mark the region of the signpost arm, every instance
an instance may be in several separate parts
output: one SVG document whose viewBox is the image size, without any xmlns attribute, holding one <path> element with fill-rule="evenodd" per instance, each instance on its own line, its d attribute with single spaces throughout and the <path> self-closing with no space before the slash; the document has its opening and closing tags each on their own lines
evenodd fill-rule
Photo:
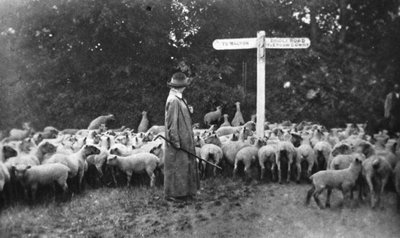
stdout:
<svg viewBox="0 0 400 238">
<path fill-rule="evenodd" d="M 265 48 L 265 31 L 258 31 L 257 34 L 257 114 L 256 133 L 258 137 L 264 137 L 264 131 L 265 111 L 265 65 L 266 61 Z"/>
</svg>

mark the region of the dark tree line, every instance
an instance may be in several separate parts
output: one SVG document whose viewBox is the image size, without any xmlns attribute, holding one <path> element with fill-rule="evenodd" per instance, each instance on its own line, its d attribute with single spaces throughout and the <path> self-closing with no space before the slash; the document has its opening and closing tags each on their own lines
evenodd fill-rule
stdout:
<svg viewBox="0 0 400 238">
<path fill-rule="evenodd" d="M 235 101 L 241 101 L 245 120 L 255 113 L 256 95 L 256 50 L 217 51 L 212 48 L 212 40 L 226 38 L 255 37 L 258 30 L 265 30 L 268 37 L 309 37 L 313 45 L 307 50 L 267 50 L 266 118 L 270 121 L 289 120 L 293 121 L 312 120 L 331 126 L 341 126 L 347 121 L 378 123 L 383 116 L 383 98 L 394 82 L 398 81 L 400 56 L 399 42 L 400 32 L 399 2 L 395 0 L 376 1 L 372 0 L 296 0 L 210 0 L 206 1 L 172 0 L 155 1 L 139 0 L 21 0 L 0 2 L 0 107 L 1 113 L 0 128 L 4 129 L 19 125 L 24 121 L 32 121 L 37 128 L 52 125 L 60 128 L 75 127 L 86 127 L 91 119 L 101 114 L 114 113 L 118 119 L 115 126 L 123 124 L 134 128 L 138 125 L 142 110 L 148 111 L 153 124 L 162 124 L 164 119 L 164 105 L 168 90 L 166 84 L 173 72 L 182 71 L 195 79 L 193 85 L 186 93 L 188 100 L 195 107 L 194 121 L 201 122 L 204 114 L 219 105 L 224 105 L 223 111 L 233 117 Z M 247 64 L 247 83 L 244 89 L 242 64 Z M 289 88 L 282 87 L 285 82 L 292 82 Z"/>
</svg>

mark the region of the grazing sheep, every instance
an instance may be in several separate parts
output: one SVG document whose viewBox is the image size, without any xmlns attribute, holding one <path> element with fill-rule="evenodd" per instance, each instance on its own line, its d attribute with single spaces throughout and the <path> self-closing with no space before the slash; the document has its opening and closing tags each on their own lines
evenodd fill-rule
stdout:
<svg viewBox="0 0 400 238">
<path fill-rule="evenodd" d="M 236 107 L 236 112 L 232 121 L 232 123 L 231 121 L 232 126 L 239 126 L 244 124 L 245 123 L 240 109 L 240 102 L 237 102 L 235 103 Z"/>
<path fill-rule="evenodd" d="M 290 180 L 291 170 L 291 166 L 296 159 L 297 154 L 296 150 L 294 146 L 291 142 L 287 141 L 279 141 L 277 145 L 276 161 L 278 173 L 278 183 L 282 183 L 281 179 L 282 175 L 282 171 L 281 167 L 282 159 L 285 157 L 287 160 L 287 182 L 288 184 Z"/>
<path fill-rule="evenodd" d="M 222 127 L 232 126 L 231 125 L 228 120 L 228 116 L 229 118 L 228 114 L 224 114 L 223 116 L 224 118 L 224 122 L 220 125 L 220 129 Z"/>
<path fill-rule="evenodd" d="M 96 130 L 100 128 L 103 123 L 105 125 L 108 121 L 113 120 L 115 120 L 115 118 L 113 114 L 109 114 L 107 115 L 103 115 L 96 118 L 90 123 L 87 129 L 90 130 Z"/>
<path fill-rule="evenodd" d="M 131 181 L 131 177 L 133 172 L 138 173 L 146 172 L 150 178 L 150 187 L 154 187 L 155 183 L 155 176 L 154 171 L 158 166 L 159 162 L 159 158 L 155 155 L 150 153 L 139 153 L 127 157 L 123 157 L 115 155 L 110 155 L 107 159 L 107 164 L 118 167 L 118 168 L 126 173 L 127 177 L 127 185 L 129 188 Z"/>
<path fill-rule="evenodd" d="M 27 188 L 31 189 L 32 195 L 32 201 L 36 201 L 36 192 L 39 185 L 50 185 L 55 182 L 62 187 L 64 193 L 67 191 L 68 187 L 66 180 L 67 180 L 69 171 L 70 171 L 68 167 L 62 164 L 56 163 L 52 164 L 48 164 L 35 166 L 25 165 L 19 165 L 12 167 L 15 174 L 16 179 L 20 181 L 24 187 L 25 191 L 25 195 L 27 198 Z"/>
<path fill-rule="evenodd" d="M 316 155 L 318 168 L 318 172 L 320 170 L 324 170 L 327 168 L 330 154 L 332 149 L 330 144 L 328 142 L 324 141 L 318 141 L 314 146 L 314 150 Z"/>
<path fill-rule="evenodd" d="M 398 162 L 395 167 L 393 171 L 393 178 L 395 187 L 397 202 L 397 209 L 399 213 L 400 211 L 400 162 Z"/>
<path fill-rule="evenodd" d="M 320 210 L 324 208 L 320 202 L 318 197 L 326 188 L 327 190 L 326 204 L 325 207 L 330 207 L 330 197 L 333 189 L 338 189 L 342 191 L 345 202 L 347 199 L 349 194 L 355 186 L 362 169 L 362 162 L 356 158 L 351 164 L 349 168 L 344 169 L 340 170 L 328 170 L 320 171 L 312 175 L 310 178 L 312 181 L 312 188 L 307 192 L 306 203 L 307 206 L 310 202 L 311 196 L 313 196 L 315 201 L 320 208 Z"/>
<path fill-rule="evenodd" d="M 264 146 L 259 149 L 258 154 L 259 163 L 261 168 L 261 172 L 260 179 L 264 181 L 265 175 L 265 165 L 266 163 L 270 164 L 271 168 L 270 170 L 272 175 L 272 180 L 276 180 L 275 176 L 276 166 L 276 157 L 277 147 L 277 143 L 278 142 L 274 143 L 268 142 L 270 143 Z"/>
<path fill-rule="evenodd" d="M 245 178 L 246 180 L 250 178 L 251 178 L 250 170 L 251 166 L 255 164 L 258 160 L 258 152 L 261 147 L 265 144 L 263 140 L 258 138 L 255 144 L 256 145 L 248 146 L 243 148 L 238 151 L 235 157 L 235 162 L 234 164 L 233 175 L 235 179 L 237 172 L 239 162 L 244 164 L 244 170 Z"/>
<path fill-rule="evenodd" d="M 138 127 L 138 133 L 142 132 L 146 132 L 148 129 L 149 125 L 149 121 L 147 117 L 147 113 L 148 112 L 144 111 L 142 113 L 142 118 L 140 123 Z"/>
<path fill-rule="evenodd" d="M 380 197 L 384 190 L 384 188 L 388 181 L 392 173 L 392 168 L 388 161 L 384 157 L 380 155 L 373 155 L 363 161 L 362 166 L 363 167 L 362 172 L 363 177 L 367 183 L 370 191 L 371 207 L 374 208 L 380 203 Z M 361 190 L 360 192 L 361 196 L 362 194 Z"/>
<path fill-rule="evenodd" d="M 89 155 L 98 154 L 100 153 L 100 150 L 96 147 L 92 145 L 85 145 L 78 151 L 74 153 L 69 155 L 63 154 L 54 154 L 48 159 L 42 162 L 45 164 L 60 163 L 66 165 L 70 169 L 69 178 L 77 177 L 77 186 L 78 192 L 81 192 L 81 187 L 84 174 L 85 168 L 87 164 L 86 160 Z"/>
<path fill-rule="evenodd" d="M 216 111 L 208 112 L 210 113 L 205 114 L 204 119 L 204 123 L 206 126 L 210 126 L 212 123 L 213 122 L 217 121 L 218 122 L 220 121 L 222 113 L 222 108 L 221 106 L 217 106 Z"/>
</svg>

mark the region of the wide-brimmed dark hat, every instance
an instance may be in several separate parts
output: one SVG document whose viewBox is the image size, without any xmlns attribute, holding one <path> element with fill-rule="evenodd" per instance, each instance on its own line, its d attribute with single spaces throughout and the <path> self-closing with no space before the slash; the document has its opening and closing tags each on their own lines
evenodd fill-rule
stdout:
<svg viewBox="0 0 400 238">
<path fill-rule="evenodd" d="M 166 84 L 170 87 L 180 88 L 181 87 L 186 87 L 190 85 L 191 81 L 191 79 L 187 77 L 186 76 L 184 73 L 179 72 L 174 74 L 173 75 L 170 82 L 169 82 Z"/>
</svg>

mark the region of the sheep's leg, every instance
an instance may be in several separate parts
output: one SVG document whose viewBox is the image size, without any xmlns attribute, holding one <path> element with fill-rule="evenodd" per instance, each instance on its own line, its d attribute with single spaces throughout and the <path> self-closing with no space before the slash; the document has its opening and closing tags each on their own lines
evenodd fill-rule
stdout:
<svg viewBox="0 0 400 238">
<path fill-rule="evenodd" d="M 154 187 L 155 185 L 155 177 L 156 179 L 154 172 L 154 170 L 149 169 L 145 171 L 147 172 L 147 173 L 150 178 L 150 187 Z"/>
<path fill-rule="evenodd" d="M 131 185 L 131 183 L 132 171 L 128 171 L 126 172 L 127 178 L 127 187 L 130 187 Z"/>
<path fill-rule="evenodd" d="M 32 200 L 32 202 L 35 202 L 36 200 L 36 194 L 38 186 L 39 185 L 35 184 L 31 186 Z"/>
<path fill-rule="evenodd" d="M 297 183 L 300 183 L 301 173 L 302 172 L 301 169 L 301 161 L 297 161 L 299 162 L 296 162 L 297 174 Z"/>
<path fill-rule="evenodd" d="M 237 172 L 238 162 L 235 161 L 233 172 L 233 179 L 235 180 L 237 176 Z"/>
<path fill-rule="evenodd" d="M 325 206 L 326 208 L 330 208 L 330 198 L 332 193 L 332 189 L 330 188 L 328 188 L 327 191 L 326 203 Z"/>
<path fill-rule="evenodd" d="M 325 208 L 323 207 L 318 196 L 323 192 L 324 188 L 316 188 L 316 190 L 313 194 L 314 199 L 317 204 L 318 205 L 320 209 L 321 209 Z"/>
<path fill-rule="evenodd" d="M 261 170 L 260 179 L 261 181 L 264 180 L 265 176 L 265 166 L 263 162 L 258 163 L 260 164 Z"/>
<path fill-rule="evenodd" d="M 370 199 L 371 207 L 373 208 L 375 207 L 374 202 L 375 193 L 372 181 L 372 177 L 370 176 L 366 176 L 366 180 L 370 191 Z"/>
<path fill-rule="evenodd" d="M 290 181 L 291 173 L 291 166 L 293 162 L 293 155 L 288 155 L 289 159 L 288 158 L 288 163 L 287 167 L 288 165 L 287 172 L 287 183 L 291 182 Z"/>
<path fill-rule="evenodd" d="M 380 199 L 381 195 L 383 195 L 385 187 L 388 181 L 389 177 L 387 174 L 382 180 L 381 183 L 380 191 L 378 199 L 378 204 L 380 204 Z"/>
<path fill-rule="evenodd" d="M 305 205 L 309 205 L 311 197 L 315 191 L 315 187 L 313 184 L 311 188 L 307 193 L 307 195 Z"/>
<path fill-rule="evenodd" d="M 271 173 L 272 177 L 271 175 L 273 181 L 276 181 L 276 173 L 275 175 L 276 171 L 276 167 L 277 169 L 276 163 L 272 162 L 271 169 Z"/>
<path fill-rule="evenodd" d="M 307 177 L 308 179 L 311 175 L 313 166 L 314 166 L 314 160 L 309 160 L 308 162 Z"/>
<path fill-rule="evenodd" d="M 278 156 L 277 160 L 277 164 L 276 164 L 278 172 L 278 181 L 281 185 L 282 182 L 281 181 L 281 166 L 280 159 Z"/>
</svg>

